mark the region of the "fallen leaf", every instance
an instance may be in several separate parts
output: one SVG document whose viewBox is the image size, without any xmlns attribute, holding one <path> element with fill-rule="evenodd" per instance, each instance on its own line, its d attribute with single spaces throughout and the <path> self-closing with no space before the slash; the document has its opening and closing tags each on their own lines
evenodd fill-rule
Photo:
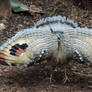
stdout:
<svg viewBox="0 0 92 92">
<path fill-rule="evenodd" d="M 14 12 L 19 12 L 28 11 L 29 10 L 27 6 L 23 4 L 22 4 L 17 0 L 11 0 L 11 7 Z"/>
<path fill-rule="evenodd" d="M 41 7 L 38 8 L 38 7 L 34 5 L 30 5 L 29 10 L 30 13 L 43 13 L 43 11 Z"/>
</svg>

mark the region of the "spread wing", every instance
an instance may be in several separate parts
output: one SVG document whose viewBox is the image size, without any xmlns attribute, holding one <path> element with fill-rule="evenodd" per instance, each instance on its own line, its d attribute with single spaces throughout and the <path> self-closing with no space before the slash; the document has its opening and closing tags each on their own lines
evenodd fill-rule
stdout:
<svg viewBox="0 0 92 92">
<path fill-rule="evenodd" d="M 65 32 L 64 37 L 64 38 L 62 42 L 63 42 L 63 49 L 64 47 L 63 52 L 69 56 L 70 55 L 71 55 L 75 58 L 79 60 L 83 63 L 90 65 L 92 65 L 92 29 L 84 28 L 77 28 L 73 29 L 75 31 L 73 32 L 69 31 L 67 35 Z M 71 53 L 73 54 L 70 54 Z"/>
<path fill-rule="evenodd" d="M 59 33 L 55 33 L 61 38 L 61 45 L 62 49 L 60 50 L 62 50 L 60 56 L 61 55 L 62 56 L 61 54 L 64 54 L 63 55 L 62 59 L 63 58 L 69 58 L 67 57 L 75 58 L 79 60 L 83 63 L 90 65 L 92 65 L 92 29 L 82 28 L 76 28 L 74 29 L 68 30 L 65 32 L 64 32 L 59 35 Z"/>
<path fill-rule="evenodd" d="M 13 37 L 11 38 L 5 43 L 1 46 L 0 47 L 0 62 L 4 64 L 13 65 L 22 65 L 26 66 L 32 64 L 37 63 L 39 60 L 44 58 L 45 60 L 48 57 L 57 50 L 57 37 L 49 31 L 45 30 L 33 29 L 27 29 L 23 31 L 18 33 Z"/>
<path fill-rule="evenodd" d="M 4 64 L 10 64 L 8 65 L 15 64 L 23 64 L 28 62 L 29 60 L 30 62 L 29 53 L 29 45 L 32 43 L 30 43 L 33 39 L 33 37 L 29 37 L 31 38 L 20 38 L 6 46 L 3 50 L 0 51 L 0 61 Z"/>
<path fill-rule="evenodd" d="M 78 54 L 80 60 L 84 63 L 89 64 L 87 65 L 92 65 L 92 29 L 84 28 L 77 28 L 76 30 L 75 28 L 76 34 L 76 38 L 74 38 L 74 42 L 75 41 L 73 45 L 72 45 L 74 49 L 74 51 L 77 55 Z"/>
<path fill-rule="evenodd" d="M 7 40 L 9 41 L 7 41 L 1 46 L 0 47 L 0 63 L 4 64 L 13 65 L 17 65 L 15 64 L 19 65 L 23 64 L 27 65 L 25 64 L 29 63 L 30 59 L 29 53 L 32 53 L 28 51 L 30 51 L 30 48 L 31 42 L 35 41 L 37 38 L 36 34 L 40 32 L 38 32 L 36 31 L 35 33 L 33 29 L 26 29 L 23 31 L 19 32 L 14 36 L 11 38 Z"/>
</svg>

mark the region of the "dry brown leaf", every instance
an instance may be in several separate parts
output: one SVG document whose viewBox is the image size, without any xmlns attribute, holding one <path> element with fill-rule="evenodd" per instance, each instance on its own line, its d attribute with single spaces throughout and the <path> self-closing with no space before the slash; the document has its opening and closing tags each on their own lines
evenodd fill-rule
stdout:
<svg viewBox="0 0 92 92">
<path fill-rule="evenodd" d="M 41 7 L 38 8 L 38 7 L 34 5 L 30 5 L 29 10 L 30 13 L 43 13 L 43 11 Z"/>
</svg>

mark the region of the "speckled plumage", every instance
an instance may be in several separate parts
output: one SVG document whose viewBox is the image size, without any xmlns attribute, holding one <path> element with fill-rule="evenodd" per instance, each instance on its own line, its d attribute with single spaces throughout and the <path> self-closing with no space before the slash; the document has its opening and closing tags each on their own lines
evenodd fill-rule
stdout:
<svg viewBox="0 0 92 92">
<path fill-rule="evenodd" d="M 78 27 L 78 24 L 71 20 L 66 18 L 67 17 L 57 16 L 53 16 L 55 17 L 50 17 L 44 18 L 37 22 L 32 28 L 26 29 L 23 30 L 19 32 L 14 36 L 7 41 L 2 45 L 0 47 L 0 61 L 3 63 L 10 65 L 14 64 L 15 65 L 22 65 L 26 66 L 33 63 L 35 64 L 38 61 L 46 59 L 50 57 L 52 58 L 56 58 L 56 60 L 60 60 L 62 63 L 66 58 L 71 57 L 71 58 L 74 57 L 77 53 L 77 55 L 80 60 L 80 61 L 84 62 L 89 65 L 91 65 L 92 63 L 92 46 L 91 48 L 92 42 L 91 44 L 92 36 L 92 29 L 84 28 L 82 28 Z"/>
</svg>

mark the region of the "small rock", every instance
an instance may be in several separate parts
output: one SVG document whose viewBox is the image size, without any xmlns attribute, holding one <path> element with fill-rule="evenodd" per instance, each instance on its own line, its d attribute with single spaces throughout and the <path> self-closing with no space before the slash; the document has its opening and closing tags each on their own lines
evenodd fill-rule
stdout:
<svg viewBox="0 0 92 92">
<path fill-rule="evenodd" d="M 8 69 L 4 69 L 4 72 L 8 72 L 9 70 Z"/>
<path fill-rule="evenodd" d="M 6 24 L 0 23 L 0 31 L 4 30 L 6 28 L 5 25 Z"/>
</svg>

